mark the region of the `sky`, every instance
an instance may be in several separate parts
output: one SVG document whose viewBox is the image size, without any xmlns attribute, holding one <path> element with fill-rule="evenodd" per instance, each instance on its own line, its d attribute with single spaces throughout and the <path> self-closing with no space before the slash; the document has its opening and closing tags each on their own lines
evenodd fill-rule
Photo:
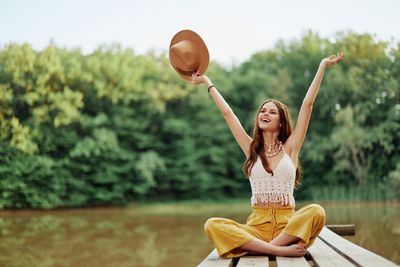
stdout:
<svg viewBox="0 0 400 267">
<path fill-rule="evenodd" d="M 242 62 L 258 51 L 271 48 L 281 39 L 288 41 L 299 38 L 309 30 L 319 33 L 320 37 L 333 38 L 339 31 L 351 31 L 359 33 L 369 33 L 375 36 L 377 40 L 400 41 L 400 0 L 339 0 L 335 1 L 317 0 L 282 0 L 278 1 L 260 0 L 204 0 L 200 1 L 182 0 L 63 0 L 0 0 L 0 47 L 12 43 L 29 43 L 35 49 L 40 50 L 44 48 L 52 41 L 58 46 L 70 49 L 79 48 L 86 54 L 103 45 L 120 44 L 125 48 L 132 48 L 138 55 L 149 51 L 168 52 L 170 41 L 175 33 L 183 29 L 190 29 L 195 31 L 203 38 L 209 50 L 211 60 L 230 65 Z"/>
</svg>

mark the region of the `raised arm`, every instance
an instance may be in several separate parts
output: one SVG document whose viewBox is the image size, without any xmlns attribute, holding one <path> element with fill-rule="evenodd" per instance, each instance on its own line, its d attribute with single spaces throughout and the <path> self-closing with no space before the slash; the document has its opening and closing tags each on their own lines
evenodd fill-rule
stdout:
<svg viewBox="0 0 400 267">
<path fill-rule="evenodd" d="M 209 92 L 212 98 L 219 109 L 222 113 L 235 139 L 246 156 L 247 158 L 249 155 L 249 150 L 252 139 L 246 132 L 238 119 L 232 110 L 222 96 L 215 87 L 207 76 L 202 75 L 197 77 L 198 73 L 194 73 L 192 77 L 192 84 L 204 84 L 209 88 Z M 212 86 L 211 88 L 208 87 Z"/>
<path fill-rule="evenodd" d="M 296 159 L 303 144 L 308 127 L 309 123 L 314 102 L 320 87 L 321 83 L 325 70 L 327 66 L 332 66 L 338 64 L 344 57 L 344 53 L 339 53 L 337 56 L 333 55 L 329 57 L 322 60 L 320 64 L 316 74 L 310 86 L 302 103 L 295 128 L 290 136 L 287 141 L 290 152 Z"/>
</svg>

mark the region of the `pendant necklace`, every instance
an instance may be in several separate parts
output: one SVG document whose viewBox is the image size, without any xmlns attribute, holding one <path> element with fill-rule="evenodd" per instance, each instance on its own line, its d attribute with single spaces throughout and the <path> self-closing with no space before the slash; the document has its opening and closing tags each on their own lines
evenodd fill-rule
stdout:
<svg viewBox="0 0 400 267">
<path fill-rule="evenodd" d="M 278 142 L 274 143 L 278 145 L 278 150 L 274 152 L 272 152 L 272 149 L 274 144 L 268 144 L 267 147 L 268 147 L 267 151 L 264 152 L 264 154 L 267 158 L 272 157 L 278 154 L 282 149 L 282 142 L 280 141 L 276 141 Z"/>
</svg>

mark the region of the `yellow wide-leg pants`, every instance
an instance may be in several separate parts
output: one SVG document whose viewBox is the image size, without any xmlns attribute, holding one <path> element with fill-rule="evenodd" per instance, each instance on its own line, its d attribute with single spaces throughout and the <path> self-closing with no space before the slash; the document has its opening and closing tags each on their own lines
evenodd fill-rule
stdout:
<svg viewBox="0 0 400 267">
<path fill-rule="evenodd" d="M 302 208 L 295 212 L 292 207 L 286 207 L 274 208 L 268 207 L 252 206 L 252 213 L 248 216 L 246 224 L 241 224 L 230 219 L 215 217 L 209 218 L 204 225 L 205 234 L 214 244 L 219 256 L 229 258 L 240 257 L 248 253 L 248 250 L 238 248 L 255 238 L 270 242 L 283 231 L 285 234 L 297 237 L 301 239 L 300 243 L 304 244 L 305 249 L 310 247 L 322 229 L 325 223 L 325 211 L 319 204 L 311 204 Z"/>
</svg>

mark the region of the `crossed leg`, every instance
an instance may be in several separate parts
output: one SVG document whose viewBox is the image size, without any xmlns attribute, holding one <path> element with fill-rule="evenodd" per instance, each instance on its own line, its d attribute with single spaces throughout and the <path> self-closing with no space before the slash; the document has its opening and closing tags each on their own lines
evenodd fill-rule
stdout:
<svg viewBox="0 0 400 267">
<path fill-rule="evenodd" d="M 282 232 L 279 235 L 269 242 L 258 239 L 254 239 L 240 247 L 244 249 L 255 252 L 273 254 L 279 256 L 303 256 L 307 252 L 301 239 L 295 236 L 289 235 Z M 292 229 L 298 229 L 302 228 L 307 230 L 302 232 L 309 232 L 308 245 L 312 244 L 315 239 L 324 226 L 325 220 L 325 211 L 320 205 L 312 204 L 302 208 L 296 212 L 296 217 L 292 217 L 292 221 L 285 229 L 289 226 L 289 232 L 296 232 Z"/>
<path fill-rule="evenodd" d="M 241 248 L 249 251 L 249 254 L 263 253 L 270 254 L 278 256 L 304 256 L 306 253 L 304 246 L 300 244 L 293 244 L 298 242 L 301 238 L 294 237 L 286 234 L 280 233 L 275 239 L 270 242 L 268 242 L 255 238 L 240 247 Z"/>
<path fill-rule="evenodd" d="M 271 244 L 279 246 L 287 246 L 293 244 L 298 243 L 301 239 L 297 237 L 285 234 L 286 233 L 281 232 L 280 234 L 273 239 L 270 243 Z"/>
</svg>

